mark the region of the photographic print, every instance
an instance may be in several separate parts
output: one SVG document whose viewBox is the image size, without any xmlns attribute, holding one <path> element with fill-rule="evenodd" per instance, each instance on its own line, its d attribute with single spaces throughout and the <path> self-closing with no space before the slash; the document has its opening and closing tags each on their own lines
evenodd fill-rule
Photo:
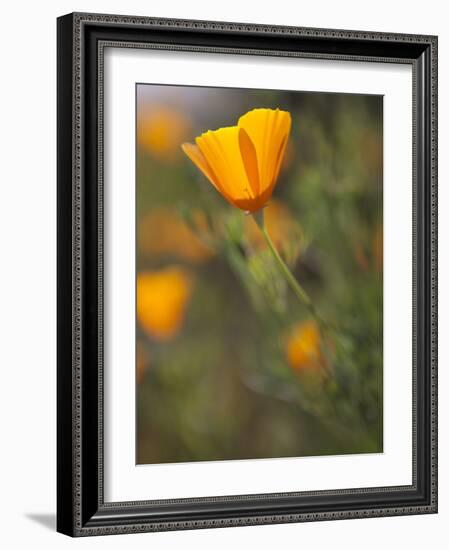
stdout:
<svg viewBox="0 0 449 550">
<path fill-rule="evenodd" d="M 382 452 L 383 254 L 382 208 L 383 96 L 141 84 L 136 84 L 136 318 L 137 464 L 142 464 L 333 455 Z"/>
</svg>

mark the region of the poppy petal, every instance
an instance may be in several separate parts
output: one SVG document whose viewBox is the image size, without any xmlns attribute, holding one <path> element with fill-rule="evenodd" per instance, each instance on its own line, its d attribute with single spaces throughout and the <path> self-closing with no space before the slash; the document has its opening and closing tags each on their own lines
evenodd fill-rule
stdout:
<svg viewBox="0 0 449 550">
<path fill-rule="evenodd" d="M 240 148 L 240 142 L 239 138 L 240 130 L 237 126 L 223 128 L 213 131 L 209 131 L 196 138 L 196 142 L 205 159 L 216 175 L 219 189 L 232 204 L 236 201 L 253 198 L 254 195 L 248 179 Z"/>
<path fill-rule="evenodd" d="M 220 189 L 216 177 L 204 156 L 197 145 L 189 143 L 185 143 L 180 146 L 184 152 L 188 157 L 200 170 L 209 180 L 217 189 Z"/>
<path fill-rule="evenodd" d="M 270 109 L 255 109 L 240 117 L 238 125 L 245 130 L 255 147 L 258 161 L 260 180 L 260 193 L 275 185 L 278 170 L 283 154 L 282 144 L 286 144 L 289 134 L 291 126 L 291 118 L 290 113 L 278 109 L 274 110 Z"/>
<path fill-rule="evenodd" d="M 254 146 L 246 131 L 242 128 L 239 133 L 239 145 L 247 177 L 253 193 L 256 198 L 259 195 L 260 187 L 258 164 L 256 151 Z"/>
</svg>

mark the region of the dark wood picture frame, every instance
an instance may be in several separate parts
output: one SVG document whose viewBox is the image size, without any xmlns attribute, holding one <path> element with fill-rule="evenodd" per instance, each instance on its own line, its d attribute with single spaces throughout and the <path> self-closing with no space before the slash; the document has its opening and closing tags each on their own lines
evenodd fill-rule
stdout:
<svg viewBox="0 0 449 550">
<path fill-rule="evenodd" d="M 437 37 L 431 36 L 269 26 L 76 13 L 60 17 L 57 22 L 58 38 L 57 76 L 58 84 L 58 204 L 58 280 L 57 289 L 58 311 L 58 399 L 57 530 L 68 535 L 77 536 L 337 519 L 437 512 Z M 143 47 L 253 55 L 288 56 L 410 64 L 413 71 L 413 264 L 413 444 L 413 483 L 409 486 L 381 487 L 296 493 L 262 494 L 153 501 L 104 503 L 103 494 L 103 365 L 102 354 L 103 224 L 102 135 L 103 46 L 112 43 L 120 47 Z"/>
</svg>

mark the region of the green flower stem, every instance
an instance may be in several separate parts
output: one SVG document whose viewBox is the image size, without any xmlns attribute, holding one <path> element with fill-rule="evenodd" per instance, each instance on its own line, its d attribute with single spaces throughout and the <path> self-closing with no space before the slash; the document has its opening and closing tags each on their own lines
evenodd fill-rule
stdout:
<svg viewBox="0 0 449 550">
<path fill-rule="evenodd" d="M 296 296 L 300 302 L 306 306 L 309 311 L 323 329 L 328 324 L 321 318 L 307 293 L 291 272 L 289 268 L 280 255 L 275 246 L 266 228 L 264 216 L 264 211 L 263 209 L 253 213 L 253 218 L 261 231 L 276 262 L 280 270 Z"/>
</svg>

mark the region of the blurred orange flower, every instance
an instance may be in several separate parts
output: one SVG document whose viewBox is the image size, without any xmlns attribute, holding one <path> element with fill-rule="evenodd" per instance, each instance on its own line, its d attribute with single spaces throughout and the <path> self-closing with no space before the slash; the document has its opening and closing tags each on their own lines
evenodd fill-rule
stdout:
<svg viewBox="0 0 449 550">
<path fill-rule="evenodd" d="M 162 160 L 173 160 L 178 150 L 179 145 L 186 137 L 190 129 L 190 123 L 187 117 L 182 113 L 164 106 L 160 106 L 140 112 L 137 121 L 137 138 L 139 146 L 145 149 L 154 156 Z"/>
<path fill-rule="evenodd" d="M 291 124 L 290 112 L 270 109 L 255 109 L 240 117 L 237 126 L 227 127 L 212 131 L 208 131 L 196 138 L 196 144 L 184 143 L 182 147 L 183 151 L 202 172 L 230 204 L 251 213 L 260 210 L 269 200 L 276 184 L 290 132 Z"/>
<path fill-rule="evenodd" d="M 265 226 L 276 249 L 293 264 L 300 252 L 300 247 L 302 239 L 302 232 L 300 227 L 287 206 L 278 200 L 271 200 L 264 210 L 265 220 Z M 267 242 L 252 216 L 249 216 L 245 218 L 245 236 L 251 248 L 258 250 L 267 248 Z"/>
<path fill-rule="evenodd" d="M 286 356 L 291 367 L 296 370 L 301 371 L 320 368 L 322 364 L 321 339 L 319 327 L 316 322 L 312 320 L 297 323 L 292 328 L 286 341 Z"/>
<path fill-rule="evenodd" d="M 151 337 L 157 340 L 166 341 L 176 336 L 182 326 L 187 305 L 190 299 L 193 288 L 193 278 L 189 271 L 177 266 L 172 266 L 156 271 L 148 271 L 137 274 L 137 317 L 144 331 Z"/>
<path fill-rule="evenodd" d="M 172 255 L 185 260 L 197 263 L 205 261 L 214 253 L 199 239 L 194 230 L 187 225 L 176 212 L 171 209 L 162 207 L 153 210 L 141 219 L 138 231 L 138 241 L 140 250 L 147 256 L 155 256 Z M 193 225 L 200 232 L 207 232 L 207 225 L 204 214 L 198 211 L 194 211 L 191 216 Z"/>
</svg>

